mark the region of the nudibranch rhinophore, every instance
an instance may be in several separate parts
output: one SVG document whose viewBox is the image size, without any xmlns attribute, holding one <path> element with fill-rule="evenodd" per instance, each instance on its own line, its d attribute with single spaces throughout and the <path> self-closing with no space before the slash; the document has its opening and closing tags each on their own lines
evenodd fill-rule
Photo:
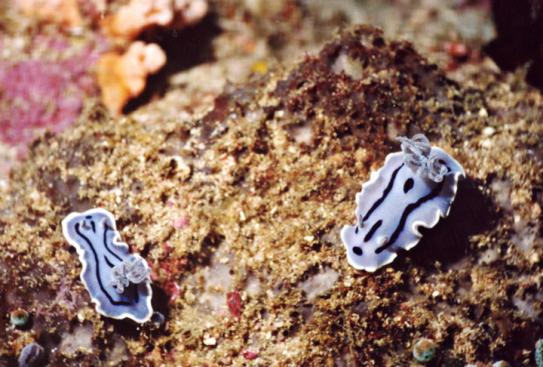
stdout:
<svg viewBox="0 0 543 367">
<path fill-rule="evenodd" d="M 119 241 L 119 235 L 113 215 L 105 209 L 95 208 L 82 213 L 71 213 L 62 222 L 63 235 L 70 244 L 76 248 L 82 265 L 81 279 L 96 306 L 96 310 L 102 315 L 116 319 L 129 318 L 142 324 L 151 317 L 153 310 L 151 305 L 152 291 L 150 283 L 150 269 L 146 261 L 139 255 L 130 253 L 127 244 Z"/>
<path fill-rule="evenodd" d="M 398 249 L 408 250 L 416 246 L 422 236 L 418 227 L 434 227 L 441 217 L 447 216 L 456 195 L 459 178 L 465 175 L 462 166 L 441 148 L 431 146 L 428 139 L 423 134 L 417 134 L 410 139 L 405 137 L 397 138 L 401 143 L 401 152 L 392 153 L 387 156 L 383 167 L 372 173 L 369 181 L 362 185 L 362 191 L 356 194 L 356 226 L 346 225 L 341 232 L 341 238 L 346 248 L 348 261 L 355 268 L 373 272 L 379 268 L 392 262 L 396 258 Z"/>
</svg>

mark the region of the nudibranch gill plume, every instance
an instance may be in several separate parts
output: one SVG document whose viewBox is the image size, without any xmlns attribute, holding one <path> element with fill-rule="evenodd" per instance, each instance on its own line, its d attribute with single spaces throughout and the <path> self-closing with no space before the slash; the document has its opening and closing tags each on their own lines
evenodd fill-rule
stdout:
<svg viewBox="0 0 543 367">
<path fill-rule="evenodd" d="M 455 198 L 459 179 L 466 174 L 461 165 L 441 148 L 431 146 L 427 138 L 420 133 L 410 139 L 405 137 L 398 138 L 401 144 L 401 152 L 392 153 L 387 156 L 383 167 L 372 173 L 369 181 L 362 185 L 362 191 L 356 194 L 356 225 L 346 225 L 341 232 L 341 239 L 346 248 L 348 262 L 355 268 L 372 272 L 394 260 L 399 249 L 409 250 L 418 244 L 422 236 L 418 227 L 430 228 L 435 226 L 441 217 L 446 217 Z"/>
<path fill-rule="evenodd" d="M 98 208 L 81 213 L 71 213 L 61 222 L 64 236 L 70 244 L 76 248 L 82 265 L 81 279 L 88 291 L 99 313 L 105 316 L 117 319 L 128 318 L 141 323 L 146 321 L 151 317 L 153 310 L 151 305 L 152 291 L 149 278 L 150 270 L 146 261 L 137 254 L 131 254 L 127 244 L 119 241 L 119 235 L 113 215 L 104 209 Z"/>
</svg>

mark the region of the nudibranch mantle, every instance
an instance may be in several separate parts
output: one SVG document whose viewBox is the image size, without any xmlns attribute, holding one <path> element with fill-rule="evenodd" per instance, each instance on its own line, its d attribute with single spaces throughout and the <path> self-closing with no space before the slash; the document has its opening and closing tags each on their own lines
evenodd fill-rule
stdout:
<svg viewBox="0 0 543 367">
<path fill-rule="evenodd" d="M 423 134 L 417 134 L 411 139 L 402 137 L 397 139 L 401 142 L 402 151 L 390 154 L 386 157 L 384 166 L 371 174 L 370 180 L 362 185 L 362 191 L 356 194 L 356 214 L 357 222 L 355 226 L 347 225 L 341 231 L 341 239 L 346 248 L 348 261 L 354 268 L 372 272 L 394 260 L 399 249 L 409 250 L 418 244 L 422 236 L 418 227 L 432 228 L 437 224 L 441 217 L 446 217 L 455 198 L 459 177 L 466 175 L 461 165 L 441 148 L 431 146 L 428 140 Z"/>
<path fill-rule="evenodd" d="M 149 276 L 150 270 L 146 261 L 139 255 L 130 253 L 127 244 L 119 241 L 119 235 L 113 215 L 105 209 L 97 208 L 80 213 L 75 212 L 68 215 L 62 222 L 63 235 L 70 244 L 76 248 L 82 267 L 80 277 L 96 306 L 96 311 L 107 317 L 118 319 L 129 318 L 137 322 L 142 323 L 148 320 L 153 312 L 151 303 L 152 293 Z"/>
</svg>

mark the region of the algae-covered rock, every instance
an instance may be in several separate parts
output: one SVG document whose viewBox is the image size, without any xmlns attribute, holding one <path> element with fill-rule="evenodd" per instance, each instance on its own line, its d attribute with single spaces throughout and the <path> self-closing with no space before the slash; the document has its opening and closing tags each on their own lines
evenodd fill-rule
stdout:
<svg viewBox="0 0 543 367">
<path fill-rule="evenodd" d="M 199 366 L 240 366 L 248 363 L 265 366 L 319 366 L 334 365 L 396 366 L 412 359 L 413 340 L 424 335 L 438 343 L 441 355 L 473 363 L 504 355 L 521 366 L 540 334 L 542 261 L 541 221 L 543 128 L 539 123 L 543 104 L 540 93 L 527 89 L 512 89 L 491 75 L 481 78 L 480 88 L 460 86 L 418 54 L 409 43 L 389 41 L 375 28 L 359 27 L 343 33 L 291 69 L 277 70 L 237 87 L 228 86 L 208 112 L 189 121 L 165 121 L 152 125 L 125 118 L 111 120 L 99 107 L 90 110 L 74 129 L 56 137 L 48 134 L 34 143 L 29 159 L 13 173 L 11 195 L 3 199 L 0 221 L 0 289 L 6 301 L 0 305 L 2 312 L 22 306 L 34 315 L 33 331 L 41 335 L 40 344 L 49 349 L 50 362 L 68 366 L 98 365 L 126 346 L 126 365 L 153 364 Z M 415 250 L 372 274 L 350 268 L 338 234 L 341 226 L 354 221 L 355 194 L 388 153 L 397 150 L 396 136 L 424 133 L 433 143 L 449 151 L 464 167 L 468 178 L 462 182 L 449 217 L 427 234 Z M 96 313 L 78 277 L 81 268 L 76 255 L 62 237 L 60 222 L 68 213 L 93 207 L 104 207 L 115 215 L 121 237 L 146 259 L 153 271 L 153 307 L 167 318 L 162 329 L 103 319 Z M 71 355 L 55 352 L 59 338 L 81 324 L 92 326 L 94 348 Z M 0 355 L 12 355 L 22 337 L 7 328 L 7 320 L 1 318 Z M 231 297 L 239 293 L 233 313 Z"/>
</svg>

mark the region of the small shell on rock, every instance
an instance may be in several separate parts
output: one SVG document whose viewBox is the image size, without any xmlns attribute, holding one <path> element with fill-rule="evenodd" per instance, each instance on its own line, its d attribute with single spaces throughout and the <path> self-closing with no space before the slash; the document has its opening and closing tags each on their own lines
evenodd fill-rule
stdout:
<svg viewBox="0 0 543 367">
<path fill-rule="evenodd" d="M 426 363 L 434 359 L 436 355 L 437 346 L 432 340 L 425 338 L 420 338 L 415 344 L 413 350 L 413 356 L 417 361 L 422 363 Z"/>
<path fill-rule="evenodd" d="M 535 346 L 534 357 L 536 364 L 537 367 L 543 367 L 543 339 L 539 339 L 536 343 Z"/>
<path fill-rule="evenodd" d="M 39 365 L 43 361 L 44 355 L 44 348 L 39 344 L 34 342 L 27 345 L 22 349 L 18 359 L 19 367 L 35 367 Z"/>
<path fill-rule="evenodd" d="M 166 320 L 165 316 L 160 312 L 156 311 L 154 311 L 150 319 L 150 323 L 151 322 L 153 327 L 157 329 L 163 326 Z"/>
<path fill-rule="evenodd" d="M 15 310 L 13 310 L 10 314 L 10 322 L 13 326 L 18 327 L 24 327 L 27 323 L 29 321 L 29 317 L 30 317 L 29 313 L 23 309 L 19 308 Z"/>
</svg>

